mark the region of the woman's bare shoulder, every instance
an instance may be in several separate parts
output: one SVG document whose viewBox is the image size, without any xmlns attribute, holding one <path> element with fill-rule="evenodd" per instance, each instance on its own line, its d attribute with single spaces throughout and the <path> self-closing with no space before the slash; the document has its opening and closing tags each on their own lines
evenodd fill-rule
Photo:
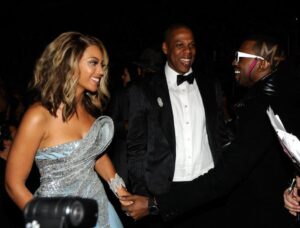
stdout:
<svg viewBox="0 0 300 228">
<path fill-rule="evenodd" d="M 25 140 L 28 145 L 27 144 L 27 150 L 32 152 L 36 150 L 45 139 L 47 137 L 48 133 L 48 128 L 51 124 L 50 119 L 51 121 L 51 115 L 46 108 L 44 108 L 41 104 L 37 103 L 36 103 L 32 105 L 31 105 L 26 111 L 18 128 L 14 144 L 17 146 L 21 145 Z M 32 149 L 33 145 L 35 147 Z M 31 148 L 31 150 L 29 149 L 28 148 Z"/>
<path fill-rule="evenodd" d="M 48 122 L 50 120 L 51 116 L 50 112 L 43 106 L 42 107 L 41 103 L 35 103 L 29 107 L 25 113 L 23 118 L 22 122 L 27 122 L 31 124 L 44 124 Z"/>
</svg>

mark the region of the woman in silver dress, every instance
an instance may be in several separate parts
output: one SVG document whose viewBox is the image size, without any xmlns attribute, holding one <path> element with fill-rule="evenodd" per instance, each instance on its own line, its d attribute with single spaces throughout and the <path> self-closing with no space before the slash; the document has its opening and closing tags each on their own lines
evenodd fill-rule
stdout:
<svg viewBox="0 0 300 228">
<path fill-rule="evenodd" d="M 111 141 L 114 132 L 113 123 L 109 117 L 103 116 L 98 117 L 105 101 L 109 96 L 107 88 L 108 68 L 108 57 L 107 52 L 101 41 L 94 37 L 75 32 L 67 32 L 61 34 L 52 42 L 46 48 L 36 64 L 32 86 L 39 93 L 38 100 L 25 113 L 10 151 L 6 172 L 6 189 L 13 200 L 22 210 L 33 197 L 52 197 L 75 196 L 95 199 L 98 204 L 98 227 L 123 227 L 111 204 L 108 200 L 98 174 L 108 183 L 115 194 L 120 196 L 129 194 L 126 190 L 124 183 L 117 174 L 109 158 L 104 151 Z M 31 169 L 34 159 L 36 160 L 41 176 L 39 189 L 33 195 L 26 186 L 25 182 Z"/>
</svg>

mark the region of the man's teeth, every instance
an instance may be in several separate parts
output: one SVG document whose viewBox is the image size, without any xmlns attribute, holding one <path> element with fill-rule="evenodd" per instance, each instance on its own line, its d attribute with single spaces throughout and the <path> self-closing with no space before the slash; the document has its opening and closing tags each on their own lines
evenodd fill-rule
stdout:
<svg viewBox="0 0 300 228">
<path fill-rule="evenodd" d="M 239 70 L 235 70 L 234 72 L 235 74 L 239 74 L 241 72 Z"/>
<path fill-rule="evenodd" d="M 192 60 L 188 59 L 182 59 L 180 60 L 186 63 L 186 64 L 190 62 Z"/>
</svg>

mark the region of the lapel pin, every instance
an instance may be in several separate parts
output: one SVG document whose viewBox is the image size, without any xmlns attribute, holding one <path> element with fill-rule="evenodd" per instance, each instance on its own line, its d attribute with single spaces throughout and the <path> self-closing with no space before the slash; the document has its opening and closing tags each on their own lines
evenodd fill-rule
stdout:
<svg viewBox="0 0 300 228">
<path fill-rule="evenodd" d="M 161 107 L 163 107 L 163 102 L 161 98 L 159 97 L 158 96 L 157 101 L 158 105 Z"/>
</svg>

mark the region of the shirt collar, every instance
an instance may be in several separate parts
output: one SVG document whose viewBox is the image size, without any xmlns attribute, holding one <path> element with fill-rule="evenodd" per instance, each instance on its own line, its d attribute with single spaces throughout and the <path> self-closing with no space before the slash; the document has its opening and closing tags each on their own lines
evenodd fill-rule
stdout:
<svg viewBox="0 0 300 228">
<path fill-rule="evenodd" d="M 181 73 L 179 73 L 174 70 L 169 66 L 168 62 L 166 62 L 165 69 L 165 73 L 167 80 L 168 84 L 174 85 L 173 84 L 177 85 L 177 75 L 179 74 Z M 191 67 L 189 70 L 189 71 L 184 74 L 184 75 L 191 74 L 189 73 L 193 72 Z"/>
</svg>

